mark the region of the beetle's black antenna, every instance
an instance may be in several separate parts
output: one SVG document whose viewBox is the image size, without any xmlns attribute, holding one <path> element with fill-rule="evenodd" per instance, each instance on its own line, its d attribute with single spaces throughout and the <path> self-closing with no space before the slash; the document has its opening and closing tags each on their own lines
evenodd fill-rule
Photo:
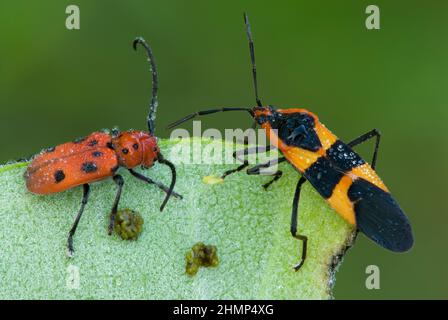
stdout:
<svg viewBox="0 0 448 320">
<path fill-rule="evenodd" d="M 152 94 L 149 111 L 147 119 L 148 129 L 150 134 L 153 135 L 155 130 L 155 123 L 156 113 L 158 105 L 158 100 L 157 96 L 158 90 L 158 81 L 157 70 L 155 60 L 151 48 L 145 41 L 142 37 L 137 37 L 133 42 L 133 46 L 136 51 L 137 47 L 137 44 L 141 44 L 146 50 L 148 56 L 148 60 L 150 63 L 150 70 L 152 74 Z"/>
<path fill-rule="evenodd" d="M 252 36 L 251 29 L 248 17 L 246 13 L 244 13 L 244 20 L 246 27 L 246 31 L 249 43 L 250 57 L 251 58 L 252 70 L 253 81 L 254 85 L 255 95 L 257 106 L 262 107 L 262 104 L 260 99 L 258 95 L 257 73 L 256 68 L 255 55 L 254 48 L 254 44 Z"/>
</svg>

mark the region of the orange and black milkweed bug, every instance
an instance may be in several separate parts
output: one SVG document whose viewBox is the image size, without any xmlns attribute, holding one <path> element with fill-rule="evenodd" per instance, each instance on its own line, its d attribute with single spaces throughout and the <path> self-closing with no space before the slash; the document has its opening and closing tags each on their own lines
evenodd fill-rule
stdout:
<svg viewBox="0 0 448 320">
<path fill-rule="evenodd" d="M 126 168 L 135 177 L 149 184 L 153 184 L 165 192 L 166 196 L 160 208 L 161 212 L 171 195 L 181 199 L 182 196 L 173 191 L 176 180 L 176 170 L 174 165 L 162 156 L 154 134 L 156 111 L 158 103 L 157 95 L 158 89 L 158 79 L 156 65 L 150 46 L 141 38 L 136 38 L 133 43 L 134 50 L 139 43 L 146 49 L 152 75 L 152 96 L 147 121 L 148 131 L 129 130 L 121 133 L 116 130 L 110 132 L 95 132 L 85 137 L 44 150 L 32 160 L 25 173 L 26 186 L 30 192 L 37 194 L 49 194 L 61 192 L 83 184 L 83 196 L 80 208 L 69 233 L 67 243 L 68 255 L 73 256 L 73 237 L 89 197 L 91 183 L 112 177 L 118 188 L 110 217 L 108 234 L 112 232 L 124 182 L 123 177 L 116 171 L 121 167 Z M 145 169 L 153 166 L 156 161 L 167 166 L 171 169 L 172 177 L 169 187 L 153 180 L 132 169 L 139 166 Z"/>
<path fill-rule="evenodd" d="M 301 186 L 308 180 L 317 191 L 349 224 L 354 226 L 379 245 L 394 252 L 405 252 L 413 246 L 413 236 L 410 224 L 406 216 L 375 171 L 376 162 L 380 139 L 380 133 L 375 129 L 347 143 L 341 141 L 321 123 L 316 115 L 307 110 L 299 108 L 289 109 L 277 109 L 272 106 L 263 107 L 258 94 L 254 48 L 249 21 L 246 14 L 244 14 L 247 36 L 248 36 L 253 79 L 257 106 L 253 108 L 220 108 L 193 113 L 169 125 L 172 128 L 195 117 L 219 112 L 236 111 L 247 111 L 255 120 L 254 127 L 258 124 L 264 129 L 272 145 L 281 151 L 283 156 L 276 160 L 254 166 L 246 171 L 249 175 L 260 174 L 260 169 L 268 168 L 281 162 L 287 161 L 296 169 L 301 176 L 297 183 L 293 200 L 290 230 L 293 237 L 302 241 L 302 254 L 300 260 L 293 268 L 297 271 L 305 263 L 308 237 L 297 233 L 298 208 Z M 352 148 L 373 137 L 377 138 L 371 166 L 365 162 Z M 249 166 L 245 159 L 238 168 L 224 172 L 222 179 Z M 283 175 L 279 169 L 273 175 L 273 179 L 264 185 L 265 189 Z M 259 152 L 259 148 L 249 148 L 242 150 L 245 154 Z M 264 151 L 270 151 L 268 146 Z"/>
</svg>

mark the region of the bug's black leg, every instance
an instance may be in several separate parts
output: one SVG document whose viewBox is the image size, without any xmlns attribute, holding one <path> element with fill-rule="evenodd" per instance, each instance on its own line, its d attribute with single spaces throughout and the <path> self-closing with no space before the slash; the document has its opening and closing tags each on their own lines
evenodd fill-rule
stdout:
<svg viewBox="0 0 448 320">
<path fill-rule="evenodd" d="M 375 169 L 380 140 L 381 135 L 379 131 L 376 129 L 374 129 L 370 131 L 353 140 L 347 144 L 349 147 L 353 147 L 366 141 L 374 137 L 376 137 L 375 147 L 372 161 L 371 166 L 374 170 Z"/>
<path fill-rule="evenodd" d="M 297 234 L 298 207 L 300 196 L 301 187 L 307 180 L 303 177 L 301 177 L 297 184 L 293 201 L 290 230 L 293 237 L 297 239 L 302 241 L 302 253 L 300 261 L 294 266 L 294 270 L 297 271 L 301 268 L 305 261 L 307 252 L 307 243 L 308 239 L 305 235 Z"/>
<path fill-rule="evenodd" d="M 244 160 L 243 164 L 234 169 L 229 170 L 225 171 L 221 177 L 223 179 L 229 175 L 240 171 L 247 167 L 249 164 L 250 163 L 246 160 Z"/>
<path fill-rule="evenodd" d="M 256 153 L 256 154 L 260 153 L 269 152 L 270 150 L 270 146 L 264 147 L 259 146 L 261 147 L 255 147 L 247 148 L 235 151 L 232 155 L 234 159 L 238 160 L 239 161 L 244 163 L 235 169 L 228 170 L 220 177 L 223 179 L 227 176 L 234 173 L 241 171 L 249 165 L 248 161 L 244 159 L 240 159 L 239 156 L 243 155 L 243 156 Z"/>
<path fill-rule="evenodd" d="M 150 178 L 143 175 L 137 172 L 132 169 L 129 169 L 129 171 L 132 175 L 138 179 L 143 181 L 149 184 L 153 184 L 166 193 L 170 192 L 169 191 L 169 188 L 161 183 L 155 181 Z M 183 199 L 183 196 L 173 191 L 172 194 L 175 197 L 181 199 Z"/>
<path fill-rule="evenodd" d="M 232 153 L 233 158 L 241 162 L 244 162 L 244 156 L 249 155 L 262 153 L 266 153 L 272 150 L 270 145 L 267 146 L 258 146 L 247 148 L 241 149 L 236 151 Z M 240 158 L 240 156 L 243 156 L 243 158 Z"/>
<path fill-rule="evenodd" d="M 76 231 L 79 222 L 83 212 L 86 204 L 87 204 L 90 191 L 90 187 L 88 184 L 84 184 L 83 187 L 83 196 L 81 204 L 81 206 L 72 226 L 71 230 L 69 232 L 67 243 L 67 255 L 72 258 L 74 252 L 73 245 L 73 237 Z"/>
<path fill-rule="evenodd" d="M 277 181 L 282 177 L 283 173 L 281 170 L 277 170 L 273 175 L 275 177 L 269 181 L 262 186 L 266 191 L 270 185 Z"/>
<path fill-rule="evenodd" d="M 124 183 L 124 181 L 121 175 L 114 175 L 113 178 L 114 182 L 117 184 L 118 188 L 115 200 L 112 209 L 110 217 L 109 227 L 108 230 L 108 234 L 111 235 L 114 227 L 115 218 L 117 213 L 118 206 L 121 196 L 122 190 Z"/>
<path fill-rule="evenodd" d="M 247 135 L 244 139 L 243 143 L 244 145 L 248 145 L 249 144 L 249 140 Z M 253 121 L 253 123 L 251 127 L 252 130 L 255 130 L 257 126 L 257 122 L 255 121 Z"/>
<path fill-rule="evenodd" d="M 265 169 L 282 162 L 286 161 L 286 157 L 282 157 L 275 160 L 260 164 L 248 169 L 246 171 L 248 175 L 260 175 L 260 169 Z M 282 174 L 283 174 L 281 170 L 277 170 L 277 171 L 268 175 L 274 176 L 273 179 L 263 185 L 263 187 L 265 190 L 273 183 L 281 178 Z"/>
</svg>

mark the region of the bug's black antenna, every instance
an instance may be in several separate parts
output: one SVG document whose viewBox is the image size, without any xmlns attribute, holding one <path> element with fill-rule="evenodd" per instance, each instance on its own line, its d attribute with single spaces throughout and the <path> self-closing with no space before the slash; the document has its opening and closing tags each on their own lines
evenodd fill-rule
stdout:
<svg viewBox="0 0 448 320">
<path fill-rule="evenodd" d="M 257 106 L 262 107 L 262 104 L 260 98 L 259 100 L 258 92 L 257 75 L 255 59 L 254 45 L 252 36 L 251 29 L 248 17 L 246 13 L 244 13 L 244 20 L 246 27 L 246 31 L 249 43 L 250 56 L 251 60 L 252 68 L 252 72 L 254 87 Z"/>
<path fill-rule="evenodd" d="M 254 116 L 254 114 L 253 110 L 249 108 L 235 107 L 225 107 L 223 108 L 222 108 L 206 110 L 195 112 L 186 116 L 183 118 L 172 123 L 167 126 L 167 129 L 171 129 L 185 122 L 198 116 L 201 116 L 219 112 L 236 111 L 244 111 L 249 112 L 250 116 Z"/>
<path fill-rule="evenodd" d="M 156 113 L 158 105 L 158 100 L 157 96 L 158 90 L 158 81 L 157 70 L 155 60 L 151 48 L 145 41 L 142 37 L 137 37 L 133 42 L 133 48 L 137 51 L 137 44 L 141 44 L 146 50 L 148 56 L 148 60 L 150 63 L 150 70 L 152 74 L 152 94 L 149 111 L 147 119 L 148 129 L 150 134 L 153 135 L 155 130 L 155 123 Z"/>
</svg>

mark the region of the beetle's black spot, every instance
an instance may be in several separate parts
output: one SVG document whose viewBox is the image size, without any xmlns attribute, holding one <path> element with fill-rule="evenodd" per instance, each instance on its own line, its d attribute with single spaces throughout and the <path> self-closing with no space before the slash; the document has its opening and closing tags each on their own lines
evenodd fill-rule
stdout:
<svg viewBox="0 0 448 320">
<path fill-rule="evenodd" d="M 56 149 L 56 147 L 50 147 L 46 149 L 45 152 L 50 153 L 55 151 Z"/>
<path fill-rule="evenodd" d="M 57 170 L 54 174 L 55 182 L 58 183 L 64 180 L 65 178 L 65 173 L 61 170 Z"/>
<path fill-rule="evenodd" d="M 358 166 L 365 164 L 365 161 L 348 146 L 342 142 L 338 140 L 326 151 L 327 155 L 330 160 L 338 167 L 345 172 L 347 172 Z"/>
<path fill-rule="evenodd" d="M 100 157 L 104 154 L 103 153 L 99 151 L 95 151 L 92 153 L 93 157 Z"/>
<path fill-rule="evenodd" d="M 134 150 L 138 150 L 139 147 L 138 143 L 135 143 L 133 146 Z"/>
<path fill-rule="evenodd" d="M 94 140 L 89 141 L 88 146 L 94 146 L 98 144 L 98 142 L 95 138 Z"/>
<path fill-rule="evenodd" d="M 86 140 L 86 137 L 79 137 L 81 138 L 76 138 L 73 142 L 73 143 L 78 144 Z"/>
<path fill-rule="evenodd" d="M 114 147 L 112 143 L 110 142 L 109 141 L 106 145 L 108 148 L 114 150 Z"/>
<path fill-rule="evenodd" d="M 122 153 L 126 155 L 127 154 L 129 153 L 129 149 L 125 148 L 123 148 L 122 151 Z"/>
<path fill-rule="evenodd" d="M 98 169 L 97 165 L 93 162 L 86 162 L 82 164 L 81 170 L 86 173 L 92 173 L 97 171 Z"/>
<path fill-rule="evenodd" d="M 335 166 L 333 164 L 328 158 L 324 157 L 320 157 L 317 161 L 312 164 L 309 168 L 305 170 L 304 175 L 310 182 L 315 189 L 321 194 L 321 196 L 327 199 L 332 195 L 334 189 L 344 175 L 342 171 Z"/>
</svg>

